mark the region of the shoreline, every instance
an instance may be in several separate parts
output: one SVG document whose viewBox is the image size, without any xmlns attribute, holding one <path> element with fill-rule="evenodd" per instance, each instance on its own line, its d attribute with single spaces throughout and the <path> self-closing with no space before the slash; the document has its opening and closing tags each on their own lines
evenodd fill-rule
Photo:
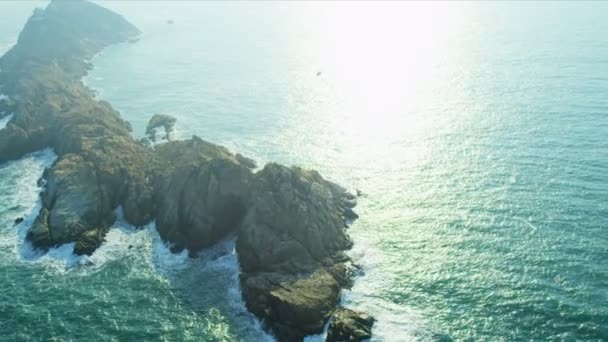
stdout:
<svg viewBox="0 0 608 342">
<path fill-rule="evenodd" d="M 265 328 L 273 332 L 279 340 L 300 340 L 309 335 L 322 332 L 329 325 L 328 341 L 333 341 L 332 334 L 360 334 L 360 326 L 343 326 L 330 320 L 335 310 L 357 315 L 364 315 L 338 308 L 341 289 L 352 285 L 351 260 L 344 252 L 353 246 L 346 232 L 349 222 L 359 217 L 352 211 L 357 198 L 338 185 L 322 178 L 318 172 L 270 163 L 255 172 L 257 165 L 255 161 L 198 138 L 163 143 L 151 147 L 145 138 L 135 141 L 131 134 L 131 126 L 106 101 L 95 99 L 93 90 L 84 84 L 83 78 L 92 68 L 91 60 L 107 46 L 127 41 L 141 32 L 117 14 L 85 1 L 73 2 L 53 0 L 45 10 L 36 10 L 26 24 L 17 44 L 0 59 L 1 70 L 9 70 L 2 85 L 15 103 L 10 105 L 15 116 L 6 128 L 0 130 L 0 161 L 12 160 L 26 153 L 49 147 L 54 149 L 58 159 L 42 174 L 45 181 L 40 211 L 25 238 L 42 252 L 58 245 L 74 245 L 74 253 L 91 255 L 100 247 L 117 218 L 116 208 L 123 208 L 125 222 L 140 228 L 153 221 L 162 240 L 170 244 L 170 251 L 177 254 L 187 249 L 189 257 L 197 257 L 199 252 L 216 244 L 230 234 L 236 234 L 236 258 L 240 265 L 240 290 L 247 309 L 266 323 Z M 63 26 L 67 23 L 83 29 L 82 36 L 71 36 L 64 42 Z M 364 331 L 370 332 L 373 320 L 364 322 Z M 112 29 L 100 26 L 105 21 L 113 23 Z"/>
</svg>

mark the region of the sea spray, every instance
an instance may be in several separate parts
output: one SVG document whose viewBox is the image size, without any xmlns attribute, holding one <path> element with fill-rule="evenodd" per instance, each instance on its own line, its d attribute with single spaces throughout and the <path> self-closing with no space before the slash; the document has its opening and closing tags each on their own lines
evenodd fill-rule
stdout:
<svg viewBox="0 0 608 342">
<path fill-rule="evenodd" d="M 13 116 L 13 114 L 10 114 L 0 119 L 0 129 L 1 129 L 5 128 L 8 123 L 12 120 Z"/>
<path fill-rule="evenodd" d="M 58 156 L 50 149 L 45 149 L 27 155 L 17 160 L 0 164 L 0 192 L 4 196 L 0 206 L 0 249 L 7 249 L 18 256 L 26 234 L 41 207 L 41 202 L 38 194 L 41 189 L 37 181 L 41 176 L 44 169 L 52 164 Z M 14 227 L 16 218 L 23 218 L 23 221 Z"/>
<path fill-rule="evenodd" d="M 147 228 L 151 235 L 153 243 L 152 260 L 157 271 L 175 282 L 183 281 L 183 274 L 197 272 L 193 276 L 194 282 L 205 278 L 210 275 L 224 277 L 225 292 L 223 296 L 227 299 L 229 308 L 238 320 L 239 328 L 254 331 L 256 341 L 274 341 L 275 338 L 263 331 L 260 321 L 254 315 L 248 312 L 243 301 L 239 279 L 240 267 L 235 249 L 236 241 L 234 236 L 227 237 L 209 248 L 202 250 L 196 258 L 189 258 L 186 250 L 176 254 L 170 251 L 170 245 L 162 240 L 154 224 L 150 224 Z M 187 296 L 193 296 L 188 291 Z"/>
</svg>

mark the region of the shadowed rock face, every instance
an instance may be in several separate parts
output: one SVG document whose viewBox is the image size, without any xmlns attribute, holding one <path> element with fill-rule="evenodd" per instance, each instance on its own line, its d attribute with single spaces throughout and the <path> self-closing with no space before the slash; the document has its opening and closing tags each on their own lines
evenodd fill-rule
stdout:
<svg viewBox="0 0 608 342">
<path fill-rule="evenodd" d="M 11 99 L 0 103 L 0 110 L 14 112 L 14 118 L 0 133 L 0 162 L 11 160 L 42 148 L 53 147 L 59 158 L 43 175 L 45 186 L 42 196 L 42 207 L 26 238 L 36 247 L 43 249 L 75 241 L 74 253 L 91 255 L 102 243 L 105 235 L 114 221 L 116 208 L 121 207 L 128 222 L 138 227 L 155 219 L 160 236 L 172 245 L 173 252 L 188 249 L 192 256 L 230 234 L 236 234 L 238 256 L 242 268 L 241 281 L 244 299 L 249 310 L 261 318 L 280 340 L 300 340 L 306 335 L 320 333 L 339 302 L 341 288 L 350 285 L 349 258 L 343 253 L 353 245 L 345 231 L 346 221 L 357 218 L 352 209 L 356 204 L 355 197 L 339 186 L 324 179 L 315 171 L 270 163 L 256 173 L 251 172 L 258 166 L 254 160 L 198 138 L 164 143 L 153 147 L 132 139 L 130 125 L 106 102 L 96 100 L 80 80 L 90 67 L 86 61 L 109 44 L 130 40 L 140 32 L 120 16 L 86 1 L 54 1 L 44 10 L 36 10 L 27 23 L 16 45 L 0 59 L 0 90 Z M 154 116 L 149 126 L 173 127 L 174 118 Z"/>
<path fill-rule="evenodd" d="M 174 251 L 180 251 L 186 248 L 195 253 L 204 247 L 208 247 L 235 230 L 239 225 L 244 215 L 248 191 L 252 173 L 246 166 L 241 165 L 227 149 L 207 142 L 194 136 L 191 140 L 170 142 L 160 145 L 155 149 L 155 163 L 152 176 L 154 191 L 155 215 L 157 219 L 157 228 L 162 238 L 172 242 Z"/>
</svg>

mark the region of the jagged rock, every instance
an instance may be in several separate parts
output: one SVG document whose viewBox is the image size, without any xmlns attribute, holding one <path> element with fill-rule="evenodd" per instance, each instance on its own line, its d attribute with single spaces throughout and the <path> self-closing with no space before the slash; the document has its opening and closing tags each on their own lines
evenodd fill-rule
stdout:
<svg viewBox="0 0 608 342">
<path fill-rule="evenodd" d="M 344 188 L 323 179 L 318 172 L 306 170 L 295 167 L 290 168 L 270 162 L 262 170 L 254 175 L 249 200 L 250 211 L 239 233 L 237 249 L 242 256 L 242 268 L 247 271 L 309 271 L 325 258 L 333 255 L 338 251 L 349 249 L 353 244 L 344 230 L 344 221 L 341 217 L 340 210 Z"/>
<path fill-rule="evenodd" d="M 43 177 L 47 184 L 42 197 L 44 207 L 30 237 L 34 246 L 43 248 L 56 244 L 75 241 L 85 232 L 95 229 L 106 229 L 114 220 L 113 209 L 122 204 L 128 221 L 135 224 L 143 224 L 151 219 L 151 190 L 146 180 L 146 149 L 136 144 L 130 134 L 130 126 L 107 102 L 95 100 L 80 80 L 90 66 L 84 61 L 108 45 L 123 41 L 140 32 L 119 15 L 86 1 L 62 1 L 54 0 L 43 10 L 37 10 L 26 24 L 16 45 L 0 59 L 2 71 L 2 90 L 13 99 L 14 120 L 0 132 L 0 161 L 18 158 L 24 154 L 51 146 L 59 156 L 58 160 Z"/>
<path fill-rule="evenodd" d="M 42 207 L 26 237 L 36 248 L 45 249 L 62 243 L 75 242 L 74 253 L 91 254 L 100 246 L 108 229 L 115 220 L 115 208 L 122 207 L 125 219 L 134 226 L 141 226 L 155 218 L 161 238 L 173 244 L 174 252 L 186 248 L 193 254 L 233 232 L 237 234 L 237 252 L 242 271 L 241 282 L 245 303 L 254 314 L 263 319 L 280 340 L 300 340 L 306 335 L 320 333 L 338 302 L 340 290 L 350 284 L 349 258 L 343 253 L 353 245 L 344 229 L 347 220 L 357 217 L 352 209 L 356 204 L 356 198 L 334 183 L 325 180 L 315 171 L 269 164 L 254 175 L 255 161 L 194 136 L 190 140 L 169 142 L 152 147 L 146 140 L 135 141 L 131 135 L 132 128 L 108 102 L 95 100 L 94 93 L 79 81 L 91 67 L 87 61 L 107 45 L 126 41 L 138 35 L 139 31 L 120 16 L 87 1 L 53 0 L 46 9 L 36 11 L 28 21 L 15 46 L 0 59 L 2 91 L 10 97 L 14 118 L 0 133 L 0 162 L 18 158 L 27 153 L 47 147 L 53 148 L 59 159 L 43 173 Z M 175 119 L 167 116 L 157 115 L 151 119 L 150 129 L 162 125 L 170 136 Z"/>
<path fill-rule="evenodd" d="M 354 212 L 351 208 L 344 208 L 343 211 L 344 218 L 348 220 L 355 220 L 359 218 L 359 215 Z"/>
<path fill-rule="evenodd" d="M 41 249 L 46 249 L 54 245 L 53 244 L 50 234 L 48 225 L 48 221 L 49 211 L 43 207 L 40 211 L 33 224 L 30 228 L 27 234 L 26 239 L 31 242 L 34 247 Z"/>
<path fill-rule="evenodd" d="M 253 176 L 250 193 L 248 213 L 238 234 L 237 250 L 242 270 L 241 283 L 244 298 L 248 309 L 263 319 L 281 340 L 300 340 L 306 335 L 320 333 L 331 312 L 337 303 L 341 287 L 346 285 L 348 279 L 345 264 L 349 259 L 341 252 L 353 246 L 344 229 L 344 221 L 341 215 L 345 190 L 336 184 L 326 181 L 316 172 L 294 167 L 290 168 L 274 164 L 267 164 L 264 169 Z"/>
<path fill-rule="evenodd" d="M 253 169 L 257 168 L 257 162 L 254 160 L 250 158 L 248 158 L 239 153 L 237 153 L 236 156 L 235 155 L 237 161 L 241 164 L 251 169 Z"/>
<path fill-rule="evenodd" d="M 210 246 L 227 235 L 238 227 L 244 215 L 250 180 L 252 175 L 248 168 L 240 164 L 227 149 L 204 141 L 197 137 L 187 141 L 171 142 L 159 145 L 155 151 L 158 160 L 153 181 L 155 196 L 157 228 L 162 238 L 173 243 L 173 249 L 177 251 L 187 248 L 191 253 L 195 253 L 202 248 Z"/>
<path fill-rule="evenodd" d="M 47 185 L 42 197 L 42 203 L 48 214 L 47 226 L 52 244 L 59 244 L 74 241 L 82 234 L 94 227 L 108 227 L 115 219 L 108 196 L 108 188 L 99 182 L 99 174 L 93 164 L 84 160 L 81 156 L 69 153 L 58 160 L 47 174 Z"/>
<path fill-rule="evenodd" d="M 161 114 L 155 114 L 149 121 L 146 130 L 146 134 L 151 142 L 155 142 L 157 139 L 157 129 L 162 127 L 165 131 L 165 138 L 167 141 L 171 141 L 173 137 L 172 136 L 175 124 L 177 120 L 173 117 L 169 115 Z"/>
<path fill-rule="evenodd" d="M 92 229 L 81 234 L 78 238 L 75 245 L 74 250 L 75 255 L 92 255 L 95 250 L 101 245 L 104 240 L 106 229 Z"/>
<path fill-rule="evenodd" d="M 295 274 L 283 272 L 278 272 L 243 274 L 241 281 L 242 290 L 248 309 L 256 315 L 263 318 L 269 325 L 280 341 L 301 341 L 305 335 L 317 334 L 321 332 L 325 324 L 339 300 L 340 285 L 332 275 L 322 267 L 312 273 L 302 274 Z"/>
<path fill-rule="evenodd" d="M 326 340 L 328 342 L 337 342 L 350 341 L 357 342 L 370 339 L 372 335 L 372 328 L 375 321 L 374 318 L 364 313 L 357 312 L 346 308 L 339 307 L 335 311 L 330 323 Z"/>
</svg>

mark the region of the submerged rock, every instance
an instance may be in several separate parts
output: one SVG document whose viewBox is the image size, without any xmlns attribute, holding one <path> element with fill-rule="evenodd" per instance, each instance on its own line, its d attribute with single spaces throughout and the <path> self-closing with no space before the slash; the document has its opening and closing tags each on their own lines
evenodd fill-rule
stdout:
<svg viewBox="0 0 608 342">
<path fill-rule="evenodd" d="M 24 218 L 23 217 L 19 217 L 14 220 L 14 224 L 17 225 L 23 222 L 24 220 Z"/>
<path fill-rule="evenodd" d="M 330 323 L 326 340 L 328 342 L 355 341 L 363 341 L 371 338 L 372 334 L 372 328 L 375 321 L 374 318 L 364 313 L 357 312 L 352 310 L 340 307 L 336 309 Z"/>
</svg>

